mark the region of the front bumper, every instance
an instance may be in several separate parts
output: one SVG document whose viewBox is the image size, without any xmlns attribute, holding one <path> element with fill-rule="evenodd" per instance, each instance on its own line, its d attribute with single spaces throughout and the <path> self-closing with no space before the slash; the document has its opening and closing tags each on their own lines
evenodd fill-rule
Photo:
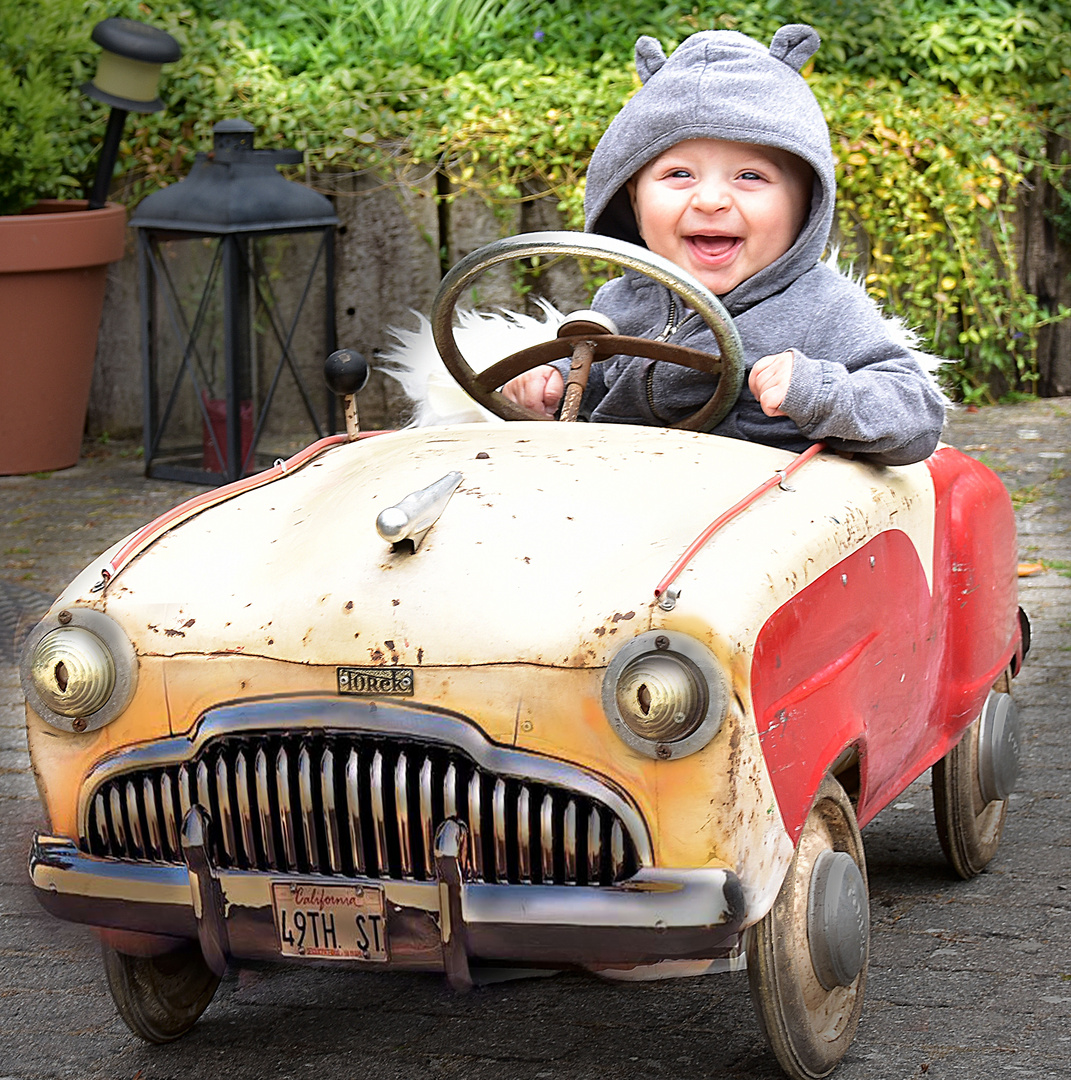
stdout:
<svg viewBox="0 0 1071 1080">
<path fill-rule="evenodd" d="M 464 824 L 451 818 L 441 825 L 435 838 L 435 881 L 358 879 L 351 882 L 383 889 L 390 967 L 445 972 L 455 986 L 469 985 L 469 960 L 561 967 L 611 967 L 649 964 L 664 960 L 711 959 L 735 955 L 745 909 L 740 879 L 727 869 L 664 870 L 644 868 L 627 880 L 610 887 L 490 884 L 466 879 L 468 833 Z M 312 886 L 338 883 L 338 879 L 218 869 L 206 859 L 204 816 L 192 812 L 183 824 L 184 865 L 157 865 L 85 855 L 68 838 L 35 834 L 28 869 L 40 904 L 57 917 L 103 928 L 198 940 L 209 964 L 221 973 L 229 958 L 279 960 L 281 952 L 273 914 L 271 882 L 283 880 Z M 383 966 L 382 962 L 347 960 L 354 964 Z"/>
</svg>

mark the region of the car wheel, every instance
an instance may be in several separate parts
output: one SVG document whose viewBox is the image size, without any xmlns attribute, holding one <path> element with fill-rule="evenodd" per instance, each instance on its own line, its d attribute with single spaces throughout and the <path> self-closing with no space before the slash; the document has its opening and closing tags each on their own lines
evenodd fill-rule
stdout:
<svg viewBox="0 0 1071 1080">
<path fill-rule="evenodd" d="M 841 785 L 829 777 L 823 783 L 803 827 L 792 862 L 772 910 L 750 931 L 747 954 L 750 989 L 760 1024 L 784 1072 L 795 1080 L 814 1080 L 828 1075 L 842 1059 L 854 1036 L 862 1010 L 869 948 L 869 904 L 863 845 L 852 804 Z"/>
<path fill-rule="evenodd" d="M 1006 672 L 994 687 L 981 716 L 969 726 L 958 744 L 932 767 L 932 786 L 935 821 L 942 850 L 955 872 L 965 880 L 978 875 L 994 857 L 1002 835 L 1010 793 L 1019 774 L 1019 731 L 1010 694 L 1010 677 Z"/>
<path fill-rule="evenodd" d="M 208 966 L 197 943 L 191 942 L 177 950 L 156 956 L 132 956 L 104 944 L 102 949 L 106 978 L 117 1010 L 131 1031 L 151 1043 L 165 1043 L 178 1038 L 193 1026 L 209 1004 L 221 980 Z"/>
</svg>

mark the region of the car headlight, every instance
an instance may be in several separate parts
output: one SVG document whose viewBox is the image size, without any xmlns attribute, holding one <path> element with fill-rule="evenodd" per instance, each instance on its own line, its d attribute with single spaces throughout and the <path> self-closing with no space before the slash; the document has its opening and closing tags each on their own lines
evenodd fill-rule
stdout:
<svg viewBox="0 0 1071 1080">
<path fill-rule="evenodd" d="M 705 714 L 706 695 L 700 674 L 694 664 L 681 655 L 662 652 L 645 654 L 629 662 L 618 677 L 615 692 L 618 715 L 623 723 L 639 737 L 653 741 L 676 741 L 693 733 Z"/>
<path fill-rule="evenodd" d="M 719 729 L 727 712 L 728 694 L 725 677 L 714 655 L 693 637 L 674 631 L 659 630 L 642 633 L 623 646 L 611 661 L 603 681 L 603 707 L 617 734 L 629 745 L 648 756 L 664 760 L 692 754 L 710 741 Z"/>
<path fill-rule="evenodd" d="M 38 693 L 52 711 L 67 717 L 81 717 L 97 712 L 107 701 L 115 686 L 115 666 L 105 645 L 96 635 L 82 627 L 61 627 L 47 633 L 34 651 L 31 664 L 31 676 Z"/>
<path fill-rule="evenodd" d="M 21 668 L 22 684 L 28 703 L 47 722 L 66 731 L 83 732 L 97 729 L 115 718 L 127 705 L 133 693 L 137 668 L 134 651 L 126 635 L 109 616 L 90 609 L 73 608 L 46 617 L 27 638 Z"/>
</svg>

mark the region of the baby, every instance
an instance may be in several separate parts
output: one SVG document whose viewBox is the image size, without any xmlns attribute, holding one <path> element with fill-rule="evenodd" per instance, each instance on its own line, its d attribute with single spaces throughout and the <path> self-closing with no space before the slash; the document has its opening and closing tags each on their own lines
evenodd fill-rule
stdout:
<svg viewBox="0 0 1071 1080">
<path fill-rule="evenodd" d="M 734 31 L 703 31 L 687 39 L 668 60 L 655 39 L 643 36 L 636 44 L 636 67 L 644 85 L 612 121 L 592 156 L 585 195 L 586 230 L 644 245 L 688 271 L 723 301 L 741 335 L 748 377 L 737 404 L 713 432 L 799 451 L 818 439 L 839 450 L 864 453 L 880 464 L 908 464 L 932 454 L 943 426 L 945 399 L 893 323 L 886 321 L 862 288 L 821 261 L 834 214 L 835 178 L 828 129 L 817 101 L 798 71 L 820 45 L 813 28 L 790 24 L 776 33 L 769 49 Z M 667 425 L 686 417 L 710 398 L 714 377 L 668 363 L 618 356 L 593 367 L 580 414 L 593 421 Z M 599 289 L 591 306 L 613 318 L 620 334 L 660 339 L 713 353 L 718 352 L 710 327 L 664 286 L 631 270 Z M 511 400 L 552 415 L 560 402 L 568 360 L 523 374 L 502 389 Z"/>
</svg>

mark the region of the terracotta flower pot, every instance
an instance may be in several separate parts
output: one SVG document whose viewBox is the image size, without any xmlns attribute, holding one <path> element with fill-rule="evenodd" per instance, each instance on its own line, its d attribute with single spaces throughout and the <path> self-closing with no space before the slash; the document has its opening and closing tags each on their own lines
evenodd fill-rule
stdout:
<svg viewBox="0 0 1071 1080">
<path fill-rule="evenodd" d="M 64 468 L 75 464 L 80 453 L 105 288 L 107 265 L 123 256 L 126 221 L 125 208 L 115 204 L 88 211 L 85 200 L 43 200 L 25 214 L 0 216 L 0 475 L 18 474 Z"/>
</svg>

